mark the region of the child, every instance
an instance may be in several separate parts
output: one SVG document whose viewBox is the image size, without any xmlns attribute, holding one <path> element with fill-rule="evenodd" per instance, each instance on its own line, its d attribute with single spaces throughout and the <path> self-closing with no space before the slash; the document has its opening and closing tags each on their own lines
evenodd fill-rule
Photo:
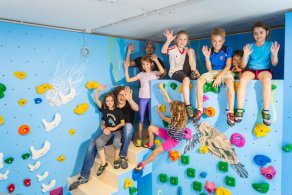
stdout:
<svg viewBox="0 0 292 195">
<path fill-rule="evenodd" d="M 169 75 L 171 78 L 180 82 L 183 84 L 183 96 L 187 112 L 189 117 L 193 119 L 194 115 L 190 102 L 189 93 L 190 95 L 190 79 L 195 79 L 199 77 L 199 73 L 196 69 L 196 60 L 195 53 L 193 49 L 188 49 L 186 46 L 189 41 L 188 34 L 184 31 L 179 31 L 176 36 L 173 35 L 173 31 L 165 30 L 164 35 L 167 39 L 161 50 L 163 54 L 169 54 L 169 60 L 170 66 Z M 177 45 L 169 46 L 174 39 L 176 44 Z"/>
<path fill-rule="evenodd" d="M 263 93 L 263 108 L 262 113 L 263 123 L 268 127 L 271 123 L 270 119 L 269 106 L 271 94 L 271 81 L 272 77 L 271 66 L 276 66 L 278 63 L 278 53 L 280 46 L 277 42 L 272 43 L 266 40 L 270 32 L 268 27 L 265 23 L 257 22 L 252 28 L 252 32 L 255 40 L 255 43 L 245 45 L 243 49 L 244 53 L 241 64 L 242 69 L 243 68 L 247 67 L 242 74 L 239 82 L 237 99 L 238 101 L 238 107 L 235 118 L 235 122 L 241 122 L 243 117 L 243 102 L 244 104 L 246 86 L 252 79 L 256 79 L 260 80 L 263 86 L 262 95 Z"/>
<path fill-rule="evenodd" d="M 147 107 L 148 105 L 149 121 L 151 118 L 151 105 L 150 82 L 151 80 L 155 80 L 159 79 L 159 76 L 163 74 L 164 70 L 155 54 L 154 53 L 151 57 L 151 58 L 147 56 L 142 57 L 141 61 L 143 70 L 144 71 L 137 74 L 137 75 L 133 77 L 129 77 L 128 68 L 129 67 L 129 63 L 124 63 L 125 69 L 125 73 L 126 81 L 129 82 L 133 82 L 139 80 L 140 80 L 140 84 L 141 86 L 139 90 L 139 118 L 140 116 L 139 125 L 139 131 L 138 138 L 136 142 L 136 146 L 138 147 L 142 146 L 142 134 L 144 119 Z M 153 61 L 157 64 L 159 71 L 152 71 L 151 68 Z"/>
<path fill-rule="evenodd" d="M 169 130 L 164 129 L 153 125 L 149 126 L 148 130 L 149 134 L 149 143 L 148 143 L 143 146 L 153 150 L 154 150 L 152 154 L 144 161 L 139 163 L 136 167 L 135 170 L 137 172 L 142 170 L 146 165 L 154 160 L 155 160 L 156 156 L 162 152 L 170 150 L 170 149 L 175 147 L 183 138 L 185 134 L 185 130 L 186 124 L 188 120 L 187 113 L 183 102 L 179 101 L 172 101 L 167 93 L 163 87 L 163 83 L 159 83 L 159 87 L 166 99 L 170 106 L 170 112 L 171 118 L 167 117 L 165 117 L 159 109 L 159 104 L 157 108 L 157 110 L 161 118 L 169 124 Z M 165 142 L 155 150 L 154 149 L 154 134 L 155 134 L 164 139 L 165 139 Z"/>
<path fill-rule="evenodd" d="M 242 73 L 243 69 L 241 67 L 241 61 L 243 54 L 243 50 L 235 50 L 232 57 L 232 68 L 231 70 L 234 75 L 234 79 L 240 79 L 240 77 Z"/>
<path fill-rule="evenodd" d="M 213 87 L 218 87 L 222 83 L 226 84 L 227 90 L 228 104 L 227 121 L 228 125 L 232 126 L 235 124 L 234 119 L 234 83 L 233 85 L 234 77 L 230 70 L 231 66 L 231 59 L 233 51 L 231 47 L 224 46 L 225 38 L 225 30 L 221 28 L 215 28 L 211 33 L 211 41 L 213 46 L 210 50 L 207 46 L 203 46 L 202 51 L 206 61 L 206 67 L 208 72 L 203 74 L 197 81 L 197 101 L 198 105 L 193 122 L 195 123 L 199 121 L 203 113 L 203 88 L 205 83 L 214 81 Z"/>
<path fill-rule="evenodd" d="M 101 175 L 105 169 L 108 164 L 105 159 L 104 147 L 109 140 L 113 137 L 114 137 L 113 141 L 114 153 L 114 168 L 116 169 L 120 168 L 119 153 L 120 153 L 121 141 L 122 132 L 121 131 L 125 123 L 124 117 L 122 111 L 118 108 L 116 108 L 117 103 L 116 98 L 113 93 L 109 93 L 105 94 L 103 104 L 99 99 L 99 87 L 96 91 L 95 95 L 95 99 L 98 106 L 100 108 L 103 115 L 101 129 L 104 132 L 97 138 L 96 143 L 96 147 L 101 161 L 101 165 L 99 168 L 97 172 L 97 176 Z"/>
</svg>

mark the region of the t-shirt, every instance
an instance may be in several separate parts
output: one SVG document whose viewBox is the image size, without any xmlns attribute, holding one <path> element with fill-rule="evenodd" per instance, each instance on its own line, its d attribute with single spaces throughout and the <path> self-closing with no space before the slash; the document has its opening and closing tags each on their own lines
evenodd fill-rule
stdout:
<svg viewBox="0 0 292 195">
<path fill-rule="evenodd" d="M 177 47 L 176 45 L 172 45 L 174 46 L 170 46 L 167 50 L 167 54 L 169 55 L 169 61 L 170 65 L 169 76 L 172 77 L 173 73 L 180 70 L 183 70 L 183 66 L 185 61 L 187 50 L 189 48 L 184 48 L 183 51 L 180 51 Z"/>
<path fill-rule="evenodd" d="M 171 121 L 171 122 L 168 127 L 169 128 L 168 132 L 168 136 L 173 139 L 179 142 L 180 141 L 183 139 L 185 132 L 184 134 L 184 129 L 182 130 L 178 130 L 178 128 L 174 126 L 172 120 Z"/>
<path fill-rule="evenodd" d="M 271 68 L 271 52 L 270 50 L 273 42 L 267 41 L 261 46 L 256 46 L 253 42 L 251 45 L 251 50 L 253 50 L 252 52 L 247 59 L 248 63 L 247 68 L 253 69 L 254 70 L 258 70 L 267 69 Z"/>
<path fill-rule="evenodd" d="M 120 108 L 119 108 L 122 112 L 124 116 L 125 123 L 132 123 L 133 125 L 134 119 L 134 114 L 135 114 L 130 105 L 128 101 L 126 101 L 126 103 L 124 107 Z"/>
<path fill-rule="evenodd" d="M 134 59 L 134 61 L 137 67 L 138 67 L 141 73 L 142 70 L 142 63 L 141 61 L 142 57 L 138 57 Z M 152 71 L 159 71 L 157 64 L 156 65 L 155 61 L 152 67 Z M 165 68 L 164 64 L 160 58 L 157 58 L 160 63 L 164 69 L 165 69 Z"/>
<path fill-rule="evenodd" d="M 212 70 L 221 70 L 225 68 L 227 59 L 232 57 L 233 53 L 233 51 L 231 47 L 223 46 L 222 47 L 218 53 L 215 52 L 213 47 L 211 50 L 210 60 L 212 65 Z"/>
<path fill-rule="evenodd" d="M 121 110 L 122 109 L 116 108 L 113 110 L 106 109 L 102 110 L 103 115 L 102 120 L 106 122 L 105 123 L 106 127 L 116 127 L 119 123 L 120 125 L 121 120 L 124 120 L 124 116 Z M 117 130 L 119 130 L 123 129 L 121 128 L 119 129 Z"/>
<path fill-rule="evenodd" d="M 159 76 L 160 72 L 158 71 L 154 71 L 150 72 L 141 72 L 137 74 L 138 78 L 139 78 L 141 87 L 140 86 L 139 93 L 139 98 L 151 98 L 150 88 L 150 84 L 151 80 L 155 80 L 159 79 Z"/>
</svg>

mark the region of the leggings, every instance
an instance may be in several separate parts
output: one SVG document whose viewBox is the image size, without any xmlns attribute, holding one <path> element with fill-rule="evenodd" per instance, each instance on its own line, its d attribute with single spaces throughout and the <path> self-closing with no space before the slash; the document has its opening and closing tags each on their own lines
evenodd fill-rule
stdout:
<svg viewBox="0 0 292 195">
<path fill-rule="evenodd" d="M 150 122 L 151 118 L 151 99 L 149 98 L 139 98 L 140 102 L 139 100 L 139 118 L 140 116 L 139 122 L 142 123 L 144 122 L 144 118 L 146 113 L 147 107 L 148 109 L 148 119 Z"/>
</svg>

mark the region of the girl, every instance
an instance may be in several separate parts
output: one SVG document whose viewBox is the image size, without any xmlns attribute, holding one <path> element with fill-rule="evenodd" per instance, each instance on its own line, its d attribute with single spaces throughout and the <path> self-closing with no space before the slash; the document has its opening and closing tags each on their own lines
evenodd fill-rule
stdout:
<svg viewBox="0 0 292 195">
<path fill-rule="evenodd" d="M 133 82 L 139 80 L 140 80 L 140 84 L 141 86 L 139 90 L 139 118 L 140 116 L 139 123 L 139 133 L 138 138 L 136 142 L 136 146 L 138 147 L 142 146 L 142 132 L 143 128 L 144 118 L 146 111 L 147 105 L 148 107 L 149 114 L 148 118 L 150 121 L 151 117 L 151 109 L 150 100 L 151 96 L 150 91 L 150 81 L 159 79 L 159 76 L 163 74 L 164 70 L 157 57 L 155 54 L 152 54 L 151 57 L 147 56 L 142 57 L 141 61 L 142 65 L 143 71 L 139 73 L 135 76 L 133 77 L 129 77 L 128 69 L 129 65 L 130 64 L 125 62 L 124 67 L 125 65 L 125 73 L 126 81 L 129 82 Z M 152 71 L 151 68 L 153 61 L 157 64 L 159 71 Z"/>
<path fill-rule="evenodd" d="M 95 98 L 97 104 L 101 111 L 103 115 L 102 117 L 102 121 L 101 130 L 104 132 L 97 138 L 96 143 L 96 147 L 101 161 L 101 165 L 99 168 L 97 172 L 97 176 L 101 175 L 105 169 L 108 164 L 105 159 L 104 147 L 107 142 L 113 137 L 114 137 L 113 143 L 114 151 L 114 168 L 116 169 L 120 168 L 119 153 L 120 153 L 121 141 L 121 131 L 125 123 L 124 117 L 122 111 L 118 108 L 116 108 L 117 103 L 116 98 L 113 93 L 109 93 L 105 94 L 103 104 L 99 99 L 99 90 L 103 89 L 106 87 L 104 86 L 105 87 L 100 87 L 96 89 Z"/>
<path fill-rule="evenodd" d="M 189 41 L 188 34 L 184 31 L 179 31 L 174 37 L 173 31 L 165 30 L 164 35 L 167 39 L 161 50 L 163 54 L 169 54 L 169 60 L 170 66 L 169 75 L 171 78 L 180 82 L 183 84 L 183 96 L 186 107 L 187 112 L 189 117 L 191 118 L 195 117 L 190 103 L 189 97 L 190 91 L 190 79 L 195 79 L 199 77 L 199 73 L 196 69 L 196 60 L 195 53 L 193 49 L 188 49 L 186 46 Z M 177 45 L 169 46 L 174 39 L 176 44 Z"/>
<path fill-rule="evenodd" d="M 158 112 L 161 118 L 169 124 L 169 130 L 164 129 L 153 125 L 150 125 L 148 129 L 149 135 L 149 139 L 150 139 L 149 143 L 148 143 L 143 146 L 153 150 L 153 153 L 144 161 L 139 163 L 135 169 L 136 172 L 141 171 L 145 166 L 146 165 L 154 160 L 157 156 L 159 154 L 164 151 L 167 151 L 174 147 L 182 140 L 185 135 L 185 127 L 188 119 L 186 110 L 185 109 L 184 103 L 180 101 L 172 101 L 167 93 L 163 87 L 163 83 L 159 83 L 159 87 L 166 99 L 170 106 L 170 112 L 171 118 L 167 117 L 165 117 L 159 109 L 160 104 L 159 106 L 158 104 Z M 155 134 L 164 139 L 165 139 L 165 142 L 155 150 L 154 149 L 154 134 Z"/>
<path fill-rule="evenodd" d="M 265 23 L 257 22 L 252 28 L 253 37 L 255 38 L 255 43 L 245 45 L 243 49 L 244 52 L 241 64 L 241 67 L 245 69 L 241 76 L 239 83 L 237 95 L 238 104 L 238 108 L 235 117 L 235 122 L 241 122 L 243 117 L 243 105 L 245 97 L 246 85 L 253 79 L 257 79 L 261 81 L 263 88 L 262 92 L 263 96 L 263 108 L 262 113 L 263 123 L 268 127 L 271 123 L 269 109 L 270 98 L 271 94 L 271 81 L 272 77 L 271 66 L 276 66 L 278 63 L 278 53 L 280 46 L 277 42 L 272 43 L 266 40 L 270 32 L 268 27 Z"/>
</svg>

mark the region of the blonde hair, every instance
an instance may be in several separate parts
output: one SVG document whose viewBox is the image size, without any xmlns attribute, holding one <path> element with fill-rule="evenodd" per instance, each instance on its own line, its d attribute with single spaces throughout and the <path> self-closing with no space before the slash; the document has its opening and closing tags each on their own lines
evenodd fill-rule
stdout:
<svg viewBox="0 0 292 195">
<path fill-rule="evenodd" d="M 214 36 L 221 36 L 224 40 L 225 38 L 225 34 L 226 36 L 225 30 L 222 28 L 214 28 L 211 33 L 211 39 L 213 35 Z"/>
<path fill-rule="evenodd" d="M 184 103 L 180 101 L 172 101 L 170 104 L 170 112 L 173 124 L 176 127 L 178 127 L 178 130 L 183 130 L 185 127 L 188 120 L 187 114 Z"/>
</svg>

